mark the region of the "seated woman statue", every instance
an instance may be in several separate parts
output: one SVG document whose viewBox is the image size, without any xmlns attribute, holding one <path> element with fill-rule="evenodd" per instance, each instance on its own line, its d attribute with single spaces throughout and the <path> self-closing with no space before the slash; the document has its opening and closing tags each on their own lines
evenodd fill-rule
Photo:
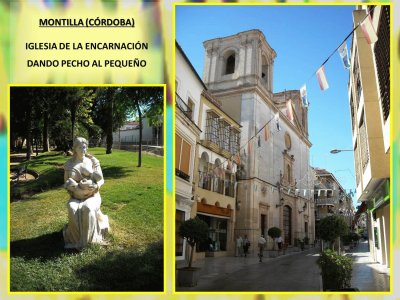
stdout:
<svg viewBox="0 0 400 300">
<path fill-rule="evenodd" d="M 100 210 L 101 200 L 99 190 L 104 181 L 99 161 L 94 157 L 87 153 L 88 143 L 86 139 L 79 137 L 73 141 L 73 157 L 67 161 L 64 167 L 65 170 L 64 175 L 64 185 L 71 197 L 67 204 L 69 223 L 65 226 L 63 231 L 65 248 L 72 248 L 81 249 L 92 243 L 104 243 L 104 236 L 107 232 L 109 227 L 107 216 L 102 214 Z"/>
</svg>

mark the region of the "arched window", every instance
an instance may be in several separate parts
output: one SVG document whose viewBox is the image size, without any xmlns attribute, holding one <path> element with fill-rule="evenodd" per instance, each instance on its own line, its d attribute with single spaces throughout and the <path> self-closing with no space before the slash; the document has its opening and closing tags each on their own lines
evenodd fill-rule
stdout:
<svg viewBox="0 0 400 300">
<path fill-rule="evenodd" d="M 261 76 L 262 80 L 267 88 L 269 87 L 269 79 L 270 81 L 269 74 L 269 66 L 267 58 L 264 56 L 262 56 Z"/>
<path fill-rule="evenodd" d="M 235 54 L 232 54 L 227 58 L 226 63 L 225 74 L 230 74 L 234 73 L 235 67 Z"/>
<path fill-rule="evenodd" d="M 212 177 L 210 173 L 209 175 L 209 157 L 207 153 L 203 152 L 200 159 L 199 168 L 198 173 L 199 171 L 199 181 L 198 186 L 201 188 L 209 190 L 211 189 L 211 179 Z"/>
</svg>

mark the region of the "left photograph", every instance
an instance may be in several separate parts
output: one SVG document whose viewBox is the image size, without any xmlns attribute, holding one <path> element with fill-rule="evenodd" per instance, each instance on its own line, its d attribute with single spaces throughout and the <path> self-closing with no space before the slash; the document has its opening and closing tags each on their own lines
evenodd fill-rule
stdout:
<svg viewBox="0 0 400 300">
<path fill-rule="evenodd" d="M 69 292 L 78 291 L 127 292 L 162 292 L 164 288 L 164 112 L 165 85 L 147 86 L 118 85 L 78 86 L 63 85 L 25 86 L 9 87 L 9 135 L 10 139 L 9 166 L 9 292 Z"/>
</svg>

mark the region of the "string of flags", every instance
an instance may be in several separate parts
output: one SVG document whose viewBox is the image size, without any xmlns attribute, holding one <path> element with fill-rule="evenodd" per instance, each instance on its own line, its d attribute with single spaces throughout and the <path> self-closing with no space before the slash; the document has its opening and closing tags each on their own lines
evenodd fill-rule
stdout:
<svg viewBox="0 0 400 300">
<path fill-rule="evenodd" d="M 374 44 L 378 39 L 378 37 L 370 15 L 375 8 L 375 7 L 370 10 L 364 19 L 356 26 L 353 29 L 339 46 L 334 50 L 317 70 L 315 74 L 317 78 L 320 89 L 324 91 L 328 89 L 329 85 L 325 70 L 325 65 L 334 54 L 334 53 L 338 52 L 343 64 L 344 68 L 348 70 L 351 68 L 347 45 L 347 40 L 359 26 L 361 28 L 365 39 L 368 44 Z M 243 155 L 247 157 L 246 150 L 246 144 L 248 153 L 251 153 L 253 149 L 253 140 L 257 138 L 257 146 L 261 148 L 261 139 L 259 135 L 260 131 L 264 131 L 264 140 L 268 141 L 274 132 L 278 132 L 281 130 L 280 121 L 280 112 L 278 111 L 264 126 L 241 147 L 239 149 L 234 157 L 238 165 L 242 164 L 240 154 L 243 148 Z M 309 104 L 307 93 L 307 87 L 305 83 L 300 89 L 300 96 L 303 107 L 308 107 L 310 103 Z M 290 98 L 286 103 L 286 117 L 292 122 L 294 122 L 294 118 L 292 101 Z M 274 130 L 268 125 L 273 121 L 274 121 L 276 129 Z M 351 189 L 349 193 L 352 193 Z"/>
<path fill-rule="evenodd" d="M 328 90 L 329 86 L 325 70 L 325 65 L 333 55 L 337 51 L 343 63 L 344 68 L 348 70 L 350 69 L 350 62 L 347 45 L 347 40 L 354 32 L 358 27 L 361 27 L 364 37 L 367 43 L 371 45 L 377 41 L 378 37 L 374 26 L 371 18 L 370 11 L 366 16 L 348 35 L 340 45 L 332 53 L 317 70 L 315 74 L 317 78 L 320 89 L 323 91 Z M 305 84 L 300 90 L 303 106 L 308 107 Z"/>
<path fill-rule="evenodd" d="M 284 187 L 280 187 L 270 184 L 270 191 L 273 192 L 277 191 L 284 192 L 287 194 L 293 194 L 296 196 L 302 196 L 302 194 L 305 198 L 308 193 L 311 196 L 317 195 L 318 198 L 323 197 L 327 197 L 319 199 L 321 203 L 328 198 L 329 199 L 334 198 L 338 201 L 346 196 L 353 197 L 356 191 L 352 189 L 322 189 L 324 188 L 318 189 L 302 188 Z M 239 181 L 234 184 L 244 184 L 245 188 L 248 188 L 249 183 L 243 181 Z M 261 188 L 261 191 L 266 192 L 267 188 L 265 186 Z M 254 185 L 254 190 L 257 191 L 257 185 Z"/>
<path fill-rule="evenodd" d="M 354 32 L 359 27 L 361 27 L 364 36 L 368 44 L 374 44 L 378 39 L 370 14 L 376 8 L 374 7 L 358 25 L 354 27 L 352 31 L 348 34 L 342 43 L 334 50 L 317 70 L 315 74 L 317 78 L 320 89 L 324 91 L 328 89 L 329 85 L 325 69 L 325 65 L 334 54 L 334 53 L 338 52 L 342 61 L 344 68 L 348 70 L 350 69 L 350 62 L 347 44 L 347 40 Z M 272 136 L 271 130 L 268 125 L 273 120 L 271 119 L 252 137 L 247 142 L 247 150 L 249 154 L 253 148 L 253 139 L 257 137 L 257 146 L 261 147 L 261 140 L 258 134 L 264 129 L 264 140 L 267 141 Z M 300 89 L 300 95 L 303 107 L 308 107 L 309 103 L 307 93 L 307 87 L 305 83 Z M 291 122 L 294 122 L 294 118 L 292 101 L 290 98 L 286 103 L 286 115 Z M 276 127 L 276 131 L 281 131 L 280 120 L 280 115 L 279 111 L 273 117 Z M 240 148 L 236 156 L 236 160 L 240 162 Z M 244 149 L 244 156 L 248 155 Z M 243 147 L 246 147 L 245 143 Z"/>
</svg>

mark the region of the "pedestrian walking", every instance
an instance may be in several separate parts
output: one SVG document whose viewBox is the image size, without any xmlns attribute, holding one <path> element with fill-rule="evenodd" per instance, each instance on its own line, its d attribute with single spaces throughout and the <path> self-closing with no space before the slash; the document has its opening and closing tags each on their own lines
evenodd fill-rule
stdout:
<svg viewBox="0 0 400 300">
<path fill-rule="evenodd" d="M 283 242 L 282 236 L 280 236 L 277 238 L 277 242 L 279 251 L 282 250 L 282 246 Z"/>
<path fill-rule="evenodd" d="M 243 239 L 243 246 L 244 256 L 247 257 L 248 250 L 250 246 L 250 242 L 247 237 L 247 235 L 245 235 Z"/>
<path fill-rule="evenodd" d="M 266 241 L 263 235 L 261 235 L 258 240 L 259 254 L 258 253 L 259 258 L 259 262 L 262 262 L 263 253 L 265 245 L 266 245 Z"/>
<path fill-rule="evenodd" d="M 236 258 L 238 256 L 242 256 L 243 246 L 243 240 L 241 236 L 238 236 L 236 240 L 236 250 L 235 254 Z"/>
</svg>

